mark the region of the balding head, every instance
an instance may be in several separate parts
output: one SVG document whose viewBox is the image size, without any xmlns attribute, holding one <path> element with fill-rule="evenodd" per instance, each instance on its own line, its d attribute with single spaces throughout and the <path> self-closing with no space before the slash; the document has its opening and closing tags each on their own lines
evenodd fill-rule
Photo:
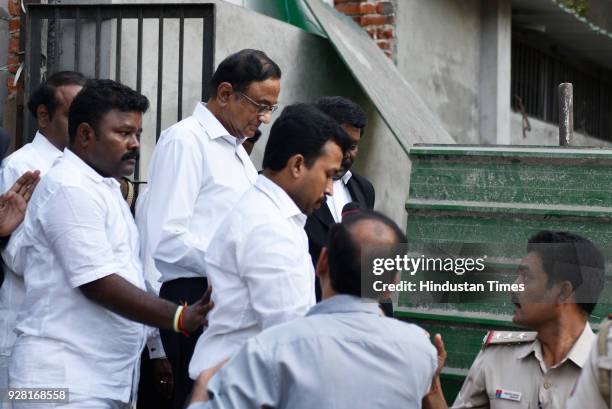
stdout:
<svg viewBox="0 0 612 409">
<path fill-rule="evenodd" d="M 317 266 L 317 274 L 322 282 L 328 284 L 333 293 L 361 296 L 361 250 L 365 247 L 393 246 L 406 242 L 406 237 L 396 224 L 389 218 L 378 212 L 368 210 L 355 213 L 348 216 L 339 224 L 332 226 L 328 238 L 328 245 L 321 257 Z"/>
</svg>

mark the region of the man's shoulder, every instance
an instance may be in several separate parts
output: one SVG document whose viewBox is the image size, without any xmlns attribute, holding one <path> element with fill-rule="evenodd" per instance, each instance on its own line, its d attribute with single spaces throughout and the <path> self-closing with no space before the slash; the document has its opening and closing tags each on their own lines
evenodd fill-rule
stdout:
<svg viewBox="0 0 612 409">
<path fill-rule="evenodd" d="M 162 131 L 159 139 L 158 144 L 167 144 L 176 141 L 198 142 L 198 138 L 194 138 L 194 136 L 198 136 L 204 134 L 204 130 L 197 119 L 193 116 L 189 116 L 174 124 Z"/>
<path fill-rule="evenodd" d="M 358 173 L 351 171 L 351 178 L 353 178 L 360 184 L 364 186 L 371 187 L 373 190 L 373 185 L 369 180 L 369 179 L 362 175 Z"/>
<path fill-rule="evenodd" d="M 16 170 L 23 173 L 28 170 L 33 166 L 35 166 L 36 159 L 35 158 L 35 152 L 30 142 L 19 149 L 12 153 L 2 161 L 2 170 L 7 169 Z"/>
<path fill-rule="evenodd" d="M 527 331 L 504 331 L 492 330 L 487 332 L 483 340 L 482 347 L 483 350 L 495 346 L 518 346 L 533 343 L 537 337 L 537 332 Z"/>
</svg>

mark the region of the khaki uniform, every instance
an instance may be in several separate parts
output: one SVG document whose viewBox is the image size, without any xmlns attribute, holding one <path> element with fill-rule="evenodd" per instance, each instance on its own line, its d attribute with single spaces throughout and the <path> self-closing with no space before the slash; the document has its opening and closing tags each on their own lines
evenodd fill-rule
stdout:
<svg viewBox="0 0 612 409">
<path fill-rule="evenodd" d="M 567 409 L 583 409 L 587 407 L 590 409 L 606 409 L 610 408 L 612 379 L 612 327 L 603 323 L 600 332 L 595 341 L 592 345 L 591 352 L 580 376 L 574 391 L 568 401 L 567 405 Z"/>
<path fill-rule="evenodd" d="M 547 369 L 543 359 L 541 345 L 534 332 L 514 332 L 492 331 L 486 336 L 483 348 L 473 364 L 452 408 L 531 409 L 564 409 L 567 400 L 579 376 L 581 369 L 587 360 L 592 343 L 595 337 L 588 322 L 582 333 L 566 357 L 557 365 Z"/>
</svg>

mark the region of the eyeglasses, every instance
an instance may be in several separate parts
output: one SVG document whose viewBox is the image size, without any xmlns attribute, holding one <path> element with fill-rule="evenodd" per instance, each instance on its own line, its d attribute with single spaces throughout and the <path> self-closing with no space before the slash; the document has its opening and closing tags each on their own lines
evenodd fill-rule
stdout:
<svg viewBox="0 0 612 409">
<path fill-rule="evenodd" d="M 277 104 L 273 105 L 261 104 L 255 101 L 244 93 L 240 92 L 240 95 L 243 97 L 254 106 L 256 107 L 257 113 L 259 115 L 271 114 L 275 112 L 278 108 Z"/>
</svg>

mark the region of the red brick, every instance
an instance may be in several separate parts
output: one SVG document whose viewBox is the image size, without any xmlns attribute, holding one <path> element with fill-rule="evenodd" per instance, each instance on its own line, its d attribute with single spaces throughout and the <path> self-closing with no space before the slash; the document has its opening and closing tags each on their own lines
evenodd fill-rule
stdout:
<svg viewBox="0 0 612 409">
<path fill-rule="evenodd" d="M 361 26 L 380 25 L 385 24 L 386 19 L 385 16 L 374 14 L 369 14 L 360 17 L 359 23 Z"/>
<path fill-rule="evenodd" d="M 384 27 L 379 27 L 377 30 L 377 35 L 376 33 L 377 38 L 382 39 L 390 39 L 394 38 L 394 28 L 391 26 L 386 26 Z"/>
<path fill-rule="evenodd" d="M 19 37 L 16 36 L 9 39 L 9 52 L 13 53 L 17 53 L 20 51 L 19 48 Z"/>
<path fill-rule="evenodd" d="M 20 4 L 19 1 L 9 0 L 8 3 L 8 10 L 10 15 L 14 17 L 19 16 L 20 16 L 21 12 Z"/>
<path fill-rule="evenodd" d="M 11 18 L 9 21 L 9 31 L 16 31 L 20 29 L 20 18 L 16 17 L 18 18 Z"/>
<path fill-rule="evenodd" d="M 388 24 L 395 25 L 396 23 L 396 16 L 394 15 L 387 15 L 389 16 L 384 16 L 385 19 L 384 24 Z"/>
<path fill-rule="evenodd" d="M 6 83 L 8 90 L 9 95 L 16 93 L 18 88 L 17 86 L 13 86 L 14 76 L 15 75 L 8 75 L 6 81 Z"/>
<path fill-rule="evenodd" d="M 358 24 L 361 24 L 361 18 L 363 17 L 359 16 L 355 16 L 351 18 Z"/>
<path fill-rule="evenodd" d="M 377 31 L 378 31 L 376 27 L 366 27 L 364 28 L 370 36 L 371 38 L 376 39 L 377 37 Z"/>
<path fill-rule="evenodd" d="M 380 49 L 381 48 L 383 50 L 391 50 L 392 48 L 392 42 L 388 40 L 377 40 L 376 42 Z"/>
<path fill-rule="evenodd" d="M 395 13 L 394 12 L 394 6 L 392 2 L 388 1 L 381 1 L 376 4 L 376 13 L 386 15 Z"/>
<path fill-rule="evenodd" d="M 8 69 L 11 73 L 15 74 L 20 64 L 20 60 L 18 56 L 15 54 L 9 54 L 7 61 Z"/>
<path fill-rule="evenodd" d="M 351 15 L 360 14 L 365 14 L 376 13 L 376 8 L 377 10 L 376 4 L 370 3 L 350 2 L 346 2 L 348 3 L 343 3 L 336 5 L 336 9 L 340 12 Z"/>
</svg>

